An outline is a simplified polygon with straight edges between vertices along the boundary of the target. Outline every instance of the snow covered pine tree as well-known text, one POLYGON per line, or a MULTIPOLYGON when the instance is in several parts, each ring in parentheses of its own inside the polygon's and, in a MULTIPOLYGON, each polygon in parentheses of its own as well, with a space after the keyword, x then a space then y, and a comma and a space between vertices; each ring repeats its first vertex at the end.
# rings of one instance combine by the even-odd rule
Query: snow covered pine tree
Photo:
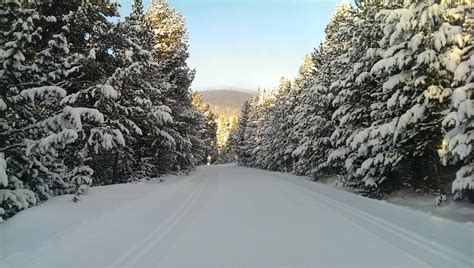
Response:
POLYGON ((76 193, 75 201, 92 185, 122 182, 139 177, 149 177, 175 170, 187 170, 196 164, 192 145, 202 143, 199 134, 201 125, 194 124, 198 114, 192 106, 189 87, 194 74, 186 65, 187 53, 186 34, 182 17, 175 11, 162 4, 155 3, 150 9, 160 5, 163 22, 154 25, 144 18, 142 1, 135 1, 132 14, 122 23, 113 23, 106 18, 117 15, 117 5, 104 1, 48 1, 37 3, 12 0, 0 7, 1 34, 0 39, 0 116, 0 219, 8 218, 19 211, 55 195, 67 193, 76 193), (167 51, 159 50, 164 46, 167 51))
POLYGON ((67 94, 70 87, 69 76, 73 76, 80 66, 68 60, 72 50, 67 38, 69 29, 66 21, 68 17, 57 11, 68 12, 68 9, 54 8, 56 3, 40 4, 38 5, 11 1, 0 8, 0 18, 3 25, 9 25, 0 39, 0 72, 2 91, 2 142, 1 147, 2 185, 0 203, 1 213, 8 217, 40 200, 45 200, 53 195, 83 190, 82 182, 89 183, 91 172, 87 167, 70 169, 63 157, 65 147, 77 141, 83 129, 82 119, 88 120, 92 125, 102 123, 104 117, 97 110, 80 107, 63 106, 60 102, 67 94))
POLYGON ((294 82, 294 89, 261 96, 243 108, 237 134, 236 147, 241 165, 272 169, 292 170, 295 174, 312 176, 316 179, 325 174, 336 174, 344 176, 346 185, 358 188, 363 195, 380 198, 385 193, 409 186, 419 190, 443 192, 452 177, 451 170, 459 166, 452 188, 453 192, 468 191, 473 200, 474 171, 472 147, 474 139, 473 104, 473 6, 471 1, 420 0, 414 1, 357 0, 354 7, 340 4, 327 27, 325 40, 312 54, 307 68, 294 82), (290 131, 278 123, 281 115, 285 115, 290 131), (288 167, 287 151, 292 151, 292 168, 288 167), (293 108, 288 102, 294 102, 293 108))

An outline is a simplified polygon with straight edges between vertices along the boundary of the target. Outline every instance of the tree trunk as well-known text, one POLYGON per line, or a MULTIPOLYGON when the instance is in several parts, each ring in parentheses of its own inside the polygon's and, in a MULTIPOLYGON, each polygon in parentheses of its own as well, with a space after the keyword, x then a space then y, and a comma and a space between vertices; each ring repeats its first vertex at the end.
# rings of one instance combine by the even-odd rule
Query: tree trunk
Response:
POLYGON ((430 154, 430 159, 432 166, 432 168, 430 172, 431 178, 430 178, 432 186, 435 190, 442 190, 442 184, 440 180, 439 169, 440 161, 438 153, 435 148, 429 152, 430 154))
POLYGON ((395 192, 400 190, 401 182, 399 175, 397 172, 390 171, 387 175, 388 178, 391 183, 392 192, 395 192))
POLYGON ((474 203, 474 190, 472 189, 467 189, 466 192, 467 192, 468 200, 472 203, 474 203))
POLYGON ((114 163, 113 161, 112 180, 112 184, 114 184, 118 183, 118 169, 119 157, 119 153, 117 150, 115 153, 114 163))

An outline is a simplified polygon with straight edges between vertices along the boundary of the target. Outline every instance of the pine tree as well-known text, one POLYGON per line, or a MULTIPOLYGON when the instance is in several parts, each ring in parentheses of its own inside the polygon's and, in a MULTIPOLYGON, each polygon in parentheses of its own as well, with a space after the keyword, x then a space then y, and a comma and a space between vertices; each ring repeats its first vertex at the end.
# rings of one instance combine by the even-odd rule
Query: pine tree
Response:
POLYGON ((116 144, 115 149, 102 152, 94 161, 98 165, 96 169, 102 171, 97 177, 102 178, 102 183, 115 183, 132 179, 141 176, 145 177, 150 174, 145 174, 140 165, 141 156, 138 149, 146 145, 141 143, 143 136, 151 133, 150 129, 157 129, 170 120, 170 116, 166 109, 160 106, 163 97, 160 90, 165 85, 148 83, 147 76, 158 69, 159 64, 155 59, 152 43, 153 33, 143 25, 143 8, 140 1, 135 1, 130 16, 126 17, 125 21, 113 26, 109 34, 111 39, 114 71, 105 79, 105 83, 115 98, 106 99, 102 104, 103 109, 107 116, 106 122, 111 126, 120 130, 124 138, 123 143, 116 144))
POLYGON ((266 90, 261 91, 259 90, 251 102, 248 117, 248 119, 245 130, 245 141, 242 150, 247 151, 246 155, 249 156, 244 160, 245 166, 254 167, 258 167, 260 164, 262 156, 261 146, 262 142, 262 130, 261 128, 263 111, 266 105, 266 90))
POLYGON ((117 15, 117 5, 104 1, 47 1, 43 3, 12 1, 0 7, 0 26, 3 33, 0 37, 0 85, 2 89, 0 100, 0 220, 52 196, 67 193, 76 193, 75 200, 91 186, 121 182, 140 177, 150 177, 173 171, 191 168, 198 163, 199 146, 205 146, 201 134, 205 124, 199 122, 205 117, 192 107, 189 88, 194 74, 187 66, 187 37, 182 16, 164 4, 158 3, 166 15, 162 25, 154 25, 144 16, 142 1, 136 0, 132 12, 123 22, 113 23, 106 18, 117 15))
POLYGON ((291 170, 292 162, 291 152, 292 152, 294 148, 290 134, 290 131, 292 127, 290 118, 289 117, 294 104, 290 99, 293 88, 292 81, 282 78, 279 86, 271 95, 263 112, 261 130, 262 141, 261 150, 262 158, 260 163, 257 163, 259 167, 272 170, 287 171, 291 170))
POLYGON ((237 146, 237 121, 235 121, 235 126, 230 129, 228 134, 226 138, 226 142, 224 146, 220 148, 217 163, 220 164, 237 163, 237 152, 236 154, 237 146))
POLYGON ((243 105, 239 118, 236 134, 236 153, 238 160, 239 165, 246 165, 250 156, 249 152, 246 149, 246 144, 248 136, 247 131, 247 126, 249 122, 250 110, 251 109, 250 104, 247 100, 243 105))
POLYGON ((108 151, 125 145, 125 140, 123 134, 123 127, 111 118, 115 113, 111 110, 119 105, 116 101, 120 95, 117 90, 117 84, 121 74, 117 64, 117 50, 114 44, 117 31, 113 24, 107 20, 106 15, 116 15, 116 5, 99 5, 93 4, 88 1, 84 1, 79 4, 76 11, 69 13, 63 17, 68 33, 67 37, 71 39, 73 44, 70 55, 66 60, 72 65, 76 67, 68 80, 68 96, 62 100, 61 105, 78 110, 80 106, 101 115, 102 119, 99 125, 81 125, 81 138, 67 148, 66 157, 67 164, 77 173, 73 178, 76 189, 77 197, 85 192, 92 183, 99 184, 108 183, 111 171, 109 168, 100 169, 100 156, 105 156, 108 151))
MULTIPOLYGON (((32 4, 22 4, 14 1, 1 7, 0 14, 3 25, 12 25, 2 37, 0 43, 2 88, 7 89, 2 92, 3 119, 1 152, 2 156, 2 183, 5 188, 0 190, 3 200, 0 204, 2 211, 7 217, 28 206, 57 194, 72 192, 76 187, 79 192, 84 190, 77 181, 90 181, 91 170, 87 167, 70 169, 65 160, 65 148, 85 137, 80 136, 83 130, 83 120, 88 121, 91 126, 103 123, 103 116, 96 109, 68 106, 59 101, 69 93, 72 78, 80 68, 79 55, 73 53, 67 19, 75 13, 62 14, 70 10, 57 8, 56 4, 64 7, 63 3, 52 2, 38 5, 32 4)), ((73 10, 77 5, 65 5, 73 10)))
POLYGON ((348 26, 352 21, 352 9, 350 5, 344 4, 340 4, 337 8, 332 18, 325 31, 326 35, 324 40, 318 49, 312 55, 314 76, 307 82, 308 88, 301 89, 301 95, 299 98, 301 105, 296 109, 295 120, 298 122, 295 128, 293 135, 301 141, 298 146, 293 152, 293 156, 296 161, 293 168, 295 173, 315 176, 324 173, 331 173, 331 167, 326 166, 325 163, 331 148, 330 138, 333 132, 335 125, 331 117, 332 113, 336 109, 332 104, 334 97, 338 90, 340 81, 347 69, 348 62, 347 57, 348 43, 350 39, 350 34, 348 26))
POLYGON ((461 164, 461 167, 456 174, 456 178, 452 185, 452 192, 467 190, 470 201, 474 203, 474 158, 472 149, 474 140, 474 113, 472 107, 474 107, 474 43, 473 38, 474 22, 473 24, 474 17, 473 13, 474 7, 465 0, 465 5, 453 6, 446 11, 443 15, 450 24, 455 24, 463 27, 463 37, 464 47, 460 47, 454 46, 447 51, 444 59, 453 64, 451 70, 454 74, 453 84, 453 91, 450 97, 451 104, 447 114, 443 121, 443 127, 447 130, 439 152, 444 164, 461 164), (459 55, 453 62, 453 55, 459 55))
POLYGON ((348 29, 352 34, 347 55, 348 60, 351 64, 351 67, 344 77, 339 81, 338 92, 333 101, 332 104, 336 109, 332 115, 332 119, 337 124, 331 136, 331 140, 332 148, 327 160, 326 165, 344 167, 338 172, 342 175, 346 175, 346 184, 357 187, 364 187, 363 183, 356 175, 356 171, 360 166, 367 151, 366 146, 358 147, 359 146, 352 147, 351 143, 358 131, 369 127, 373 121, 371 117, 371 112, 370 108, 376 94, 374 94, 382 84, 369 73, 373 65, 379 58, 377 53, 378 47, 378 43, 382 36, 381 23, 375 16, 385 7, 384 1, 356 1, 357 8, 353 14, 355 23, 348 24, 348 29))
MULTIPOLYGON (((33 192, 23 183, 21 171, 23 166, 35 161, 22 155, 26 150, 25 140, 28 133, 22 130, 35 123, 33 116, 35 108, 34 101, 25 94, 25 98, 20 95, 23 89, 19 86, 31 80, 38 71, 31 59, 26 62, 26 57, 31 49, 41 38, 39 30, 34 25, 39 19, 39 14, 32 9, 25 7, 21 8, 20 3, 13 1, 0 7, 0 19, 3 33, 0 37, 0 78, 1 96, 0 153, 0 221, 9 216, 36 203, 36 198, 33 192), (18 131, 18 135, 13 134, 18 131)), ((50 91, 42 91, 41 97, 60 95, 58 97, 65 95, 64 90, 57 88, 50 91)), ((31 97, 37 97, 32 91, 31 97)))
POLYGON ((465 1, 407 1, 361 0, 356 2, 356 8, 341 4, 327 27, 325 40, 300 67, 300 73, 291 86, 284 86, 268 95, 262 94, 243 107, 235 140, 240 165, 283 171, 291 170, 297 174, 319 177, 323 174, 340 174, 346 177, 346 184, 358 188, 362 194, 380 198, 386 191, 398 190, 402 185, 410 185, 414 187, 442 191, 442 186, 448 181, 440 179, 450 170, 444 170, 440 165, 440 155, 444 165, 461 165, 452 187, 453 192, 467 190, 474 199, 472 144, 473 125, 472 104, 473 57, 472 40, 472 5, 465 1), (289 159, 289 152, 293 160, 292 168, 289 159))
POLYGON ((373 65, 371 73, 379 78, 383 83, 371 108, 374 122, 370 128, 360 132, 354 137, 353 146, 360 146, 361 142, 368 151, 367 157, 356 172, 368 186, 378 188, 409 169, 414 187, 421 187, 439 189, 441 185, 439 170, 437 149, 442 139, 441 121, 443 117, 443 112, 448 106, 453 72, 448 61, 444 60, 448 51, 454 46, 463 47, 461 27, 448 24, 441 16, 448 6, 444 4, 430 4, 423 1, 418 1, 400 8, 380 12, 379 16, 384 22, 384 36, 380 42, 382 59, 373 65))
POLYGON ((160 162, 162 170, 179 170, 192 168, 197 162, 193 155, 192 148, 198 146, 198 143, 203 142, 199 138, 199 115, 192 106, 192 101, 190 89, 191 83, 194 77, 194 72, 187 65, 186 61, 188 57, 187 46, 188 35, 186 30, 184 17, 175 10, 170 8, 167 3, 159 1, 153 1, 151 5, 145 13, 145 24, 154 32, 154 48, 160 56, 160 63, 164 66, 159 70, 168 84, 166 96, 167 97, 163 104, 170 109, 170 113, 173 119, 172 125, 161 128, 161 141, 157 144, 156 151, 161 153, 156 160, 160 162))
POLYGON ((215 116, 210 107, 209 104, 204 104, 202 94, 198 92, 194 92, 192 96, 193 100, 193 106, 201 113, 202 121, 199 128, 201 129, 199 138, 204 142, 204 148, 197 148, 193 151, 196 152, 202 150, 204 151, 198 158, 198 164, 208 164, 208 159, 211 164, 216 161, 218 157, 217 140, 217 125, 215 116))

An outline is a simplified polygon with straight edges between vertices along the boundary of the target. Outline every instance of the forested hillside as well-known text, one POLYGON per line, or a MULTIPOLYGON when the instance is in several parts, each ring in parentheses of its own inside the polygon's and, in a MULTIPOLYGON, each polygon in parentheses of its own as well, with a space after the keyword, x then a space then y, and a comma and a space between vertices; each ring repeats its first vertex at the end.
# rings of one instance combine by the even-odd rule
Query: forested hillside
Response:
POLYGON ((362 194, 373 197, 381 197, 386 193, 408 186, 418 190, 441 192, 452 191, 458 199, 466 192, 473 201, 474 179, 474 44, 473 40, 474 20, 474 7, 471 1, 381 1, 355 0, 355 6, 344 4, 339 5, 325 31, 326 35, 323 41, 305 60, 296 79, 282 81, 279 87, 268 95, 258 95, 243 107, 238 126, 236 148, 241 165, 311 176, 316 179, 329 175, 341 175, 345 185, 357 188, 362 194))
POLYGON ((214 113, 221 115, 239 115, 242 107, 245 102, 251 100, 256 93, 253 93, 235 90, 229 90, 224 89, 220 90, 208 90, 200 91, 202 94, 204 102, 209 104, 214 113))
POLYGON ((132 12, 122 22, 114 23, 108 18, 118 16, 116 4, 104 1, 7 1, 0 6, 0 86, 0 220, 56 195, 75 193, 75 201, 91 186, 125 182, 141 178, 157 177, 164 173, 186 171, 207 161, 208 144, 205 136, 206 116, 192 106, 190 87, 195 72, 187 66, 187 35, 184 18, 164 1, 156 1, 145 11, 140 1, 134 1, 132 12))
MULTIPOLYGON (((230 89, 228 90, 221 90, 215 89, 201 91, 195 94, 195 98, 200 98, 202 102, 207 105, 208 113, 212 113, 215 121, 216 139, 216 150, 218 151, 218 155, 215 159, 219 164, 228 163, 236 162, 236 154, 235 154, 233 141, 241 108, 245 102, 251 100, 256 93, 253 93, 230 89)), ((216 161, 210 161, 213 163, 216 161)))

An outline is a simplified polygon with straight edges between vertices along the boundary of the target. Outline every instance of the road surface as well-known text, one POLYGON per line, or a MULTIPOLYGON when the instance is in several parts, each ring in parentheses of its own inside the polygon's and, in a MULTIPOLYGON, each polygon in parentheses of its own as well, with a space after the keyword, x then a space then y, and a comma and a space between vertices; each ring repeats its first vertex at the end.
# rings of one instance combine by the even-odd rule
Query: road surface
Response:
POLYGON ((37 207, 26 210, 0 226, 2 252, 0 261, 4 266, 57 267, 143 267, 276 266, 296 267, 301 266, 406 266, 474 267, 474 228, 472 224, 462 224, 434 217, 376 200, 371 200, 299 177, 230 165, 200 167, 189 176, 169 178, 165 183, 149 183, 120 185, 93 188, 78 204, 70 202, 70 196, 56 198, 37 207))

